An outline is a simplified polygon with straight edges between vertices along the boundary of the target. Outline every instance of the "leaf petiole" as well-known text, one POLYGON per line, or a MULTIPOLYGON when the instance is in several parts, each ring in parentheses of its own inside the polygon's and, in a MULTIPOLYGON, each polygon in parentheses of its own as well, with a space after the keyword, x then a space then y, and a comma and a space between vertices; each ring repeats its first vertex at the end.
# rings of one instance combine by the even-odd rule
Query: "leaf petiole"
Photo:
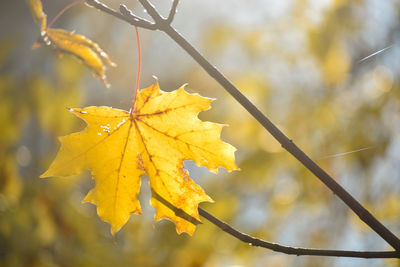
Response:
POLYGON ((138 27, 135 26, 136 35, 138 51, 138 68, 136 80, 136 84, 133 98, 130 113, 131 118, 132 116, 135 112, 135 106, 136 98, 139 88, 140 77, 141 67, 141 54, 140 37, 138 27))
POLYGON ((74 6, 85 2, 85 0, 77 0, 73 2, 64 7, 51 21, 48 25, 47 28, 50 28, 61 15, 66 12, 66 11, 74 6))

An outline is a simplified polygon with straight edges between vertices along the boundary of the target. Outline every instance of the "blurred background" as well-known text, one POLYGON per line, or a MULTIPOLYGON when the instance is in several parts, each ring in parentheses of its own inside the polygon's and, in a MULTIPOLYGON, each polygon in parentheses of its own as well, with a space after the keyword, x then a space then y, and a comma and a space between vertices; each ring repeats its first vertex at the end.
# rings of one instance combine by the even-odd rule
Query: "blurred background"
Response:
MULTIPOLYGON (((142 216, 133 216, 117 235, 111 236, 109 225, 100 220, 93 205, 80 202, 93 185, 89 171, 74 177, 38 179, 54 158, 60 145, 56 137, 84 129, 84 123, 68 112, 65 107, 82 107, 92 105, 105 105, 129 110, 137 69, 137 49, 134 29, 129 25, 82 4, 67 11, 52 27, 76 31, 99 43, 118 65, 107 72, 112 87, 108 89, 81 63, 71 56, 58 57, 49 47, 30 50, 39 35, 26 1, 0 1, 0 185, 0 266, 281 266, 400 266, 400 260, 334 258, 284 255, 245 244, 226 234, 204 219, 192 237, 185 234, 177 235, 173 223, 166 221, 155 223, 154 210, 149 204, 150 190, 147 178, 143 178, 140 196, 143 212, 142 216)), ((173 26, 220 70, 302 149, 391 230, 400 237, 400 0, 359 0, 354 1, 332 0, 237 0, 223 1, 201 0, 181 0, 173 26), (385 48, 382 52, 365 59, 369 55, 385 48)), ((162 32, 140 30, 142 49, 142 88, 150 86, 157 75, 162 90, 171 91, 188 82, 187 90, 216 99, 211 110, 201 113, 199 118, 230 125, 223 130, 222 138, 238 148, 236 159, 241 171, 228 173, 223 169, 217 176, 187 161, 185 165, 194 179, 216 202, 200 204, 204 209, 242 231, 259 238, 292 246, 353 250, 392 250, 388 245, 353 214, 347 207, 286 151, 237 103, 180 48, 162 32)), ((49 21, 71 1, 65 0, 42 0, 49 21)), ((116 10, 122 2, 142 16, 147 15, 136 1, 118 0, 103 0, 116 10)), ((167 15, 172 1, 153 0, 162 14, 167 15)))

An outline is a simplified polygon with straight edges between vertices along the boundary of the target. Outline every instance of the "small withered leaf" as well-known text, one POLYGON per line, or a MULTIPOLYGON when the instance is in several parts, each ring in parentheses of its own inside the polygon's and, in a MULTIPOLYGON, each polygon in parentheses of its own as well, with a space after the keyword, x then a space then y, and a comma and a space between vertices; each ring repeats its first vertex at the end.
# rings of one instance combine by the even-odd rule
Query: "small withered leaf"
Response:
POLYGON ((34 20, 40 28, 40 35, 38 41, 32 47, 36 48, 43 44, 52 48, 60 55, 64 53, 70 54, 76 57, 86 64, 89 69, 93 72, 94 76, 98 78, 108 87, 110 86, 105 75, 106 68, 105 63, 113 67, 117 65, 112 62, 110 58, 105 51, 101 49, 99 45, 82 35, 62 29, 58 29, 48 28, 47 25, 46 15, 43 11, 41 0, 28 0, 34 20))

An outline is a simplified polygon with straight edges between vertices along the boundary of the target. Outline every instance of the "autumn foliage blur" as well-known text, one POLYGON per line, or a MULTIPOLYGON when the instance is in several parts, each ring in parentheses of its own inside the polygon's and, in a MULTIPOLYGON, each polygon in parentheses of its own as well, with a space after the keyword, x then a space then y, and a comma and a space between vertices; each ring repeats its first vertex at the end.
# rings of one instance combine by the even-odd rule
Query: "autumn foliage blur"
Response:
MULTIPOLYGON (((241 266, 366 266, 366 260, 286 256, 243 244, 204 220, 193 236, 177 235, 171 222, 154 223, 154 210, 148 202, 150 189, 145 178, 139 196, 144 211, 140 217, 134 215, 115 237, 111 236, 108 225, 100 220, 93 205, 79 203, 93 186, 89 173, 66 178, 38 179, 54 157, 59 146, 58 137, 81 129, 85 126, 65 108, 93 105, 104 105, 129 110, 135 79, 137 55, 133 28, 84 5, 72 8, 56 22, 55 27, 78 31, 101 45, 119 66, 109 70, 108 80, 113 86, 108 89, 88 71, 86 67, 71 56, 56 57, 50 49, 31 50, 32 44, 37 40, 38 32, 25 1, 2 1, 0 5, 0 179, 0 266, 241 266)), ((400 6, 398 1, 268 1, 226 1, 218 6, 214 1, 182 0, 173 25, 289 136, 393 232, 400 236, 400 79, 399 16, 400 6), (391 47, 381 53, 361 61, 365 57, 385 47, 391 47)), ((387 250, 389 246, 358 219, 310 173, 280 147, 278 143, 175 44, 161 33, 142 30, 143 63, 141 88, 149 86, 153 81, 152 75, 158 76, 162 88, 171 91, 187 81, 189 91, 216 98, 211 110, 200 114, 200 119, 229 124, 223 131, 223 139, 237 147, 236 157, 240 172, 228 173, 224 170, 217 176, 189 162, 185 163, 197 183, 203 187, 216 203, 200 205, 241 230, 257 237, 293 246, 362 250, 387 250)), ((43 0, 44 8, 50 19, 69 2, 64 0, 43 0)), ((399 260, 368 260, 368 266, 399 266, 399 260)), ((121 2, 135 9, 135 1, 103 1, 116 9, 121 2)), ((153 1, 165 15, 168 10, 170 1, 153 1)), ((138 14, 147 15, 138 8, 138 14)))

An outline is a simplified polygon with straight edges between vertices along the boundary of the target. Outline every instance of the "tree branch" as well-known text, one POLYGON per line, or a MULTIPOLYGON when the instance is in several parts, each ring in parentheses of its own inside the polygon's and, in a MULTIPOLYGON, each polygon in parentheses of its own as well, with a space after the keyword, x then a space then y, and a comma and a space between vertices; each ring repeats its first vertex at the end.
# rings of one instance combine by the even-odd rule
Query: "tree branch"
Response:
MULTIPOLYGON (((282 146, 318 178, 335 194, 349 207, 357 214, 359 218, 363 221, 377 233, 396 250, 400 252, 400 240, 368 211, 360 203, 309 157, 291 140, 284 134, 248 99, 220 72, 212 65, 183 37, 167 22, 168 19, 163 18, 156 10, 152 4, 147 0, 138 0, 147 11, 149 15, 153 18, 154 22, 152 30, 157 29, 163 31, 181 47, 212 77, 229 93, 271 134, 282 146)), ((138 22, 136 17, 130 17, 129 14, 121 15, 110 9, 96 0, 86 0, 89 4, 107 13, 141 28, 140 24, 133 24, 138 22)))
POLYGON ((201 208, 198 208, 199 214, 218 227, 222 230, 236 238, 250 245, 260 247, 266 248, 274 251, 297 256, 303 255, 320 256, 350 257, 361 258, 400 258, 400 251, 366 251, 368 252, 360 251, 334 250, 327 250, 304 248, 285 246, 275 243, 273 243, 258 239, 243 233, 235 229, 228 224, 218 219, 206 211, 201 208))

